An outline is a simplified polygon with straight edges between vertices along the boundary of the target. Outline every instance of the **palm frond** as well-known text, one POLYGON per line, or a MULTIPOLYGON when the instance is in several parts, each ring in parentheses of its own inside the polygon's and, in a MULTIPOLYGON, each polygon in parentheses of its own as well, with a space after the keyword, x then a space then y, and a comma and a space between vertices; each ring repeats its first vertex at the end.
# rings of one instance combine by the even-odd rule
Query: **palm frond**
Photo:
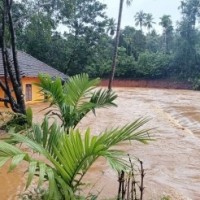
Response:
POLYGON ((31 161, 29 165, 28 176, 26 185, 26 189, 29 187, 33 180, 33 178, 36 172, 37 166, 37 162, 36 161, 32 161, 32 163, 31 161))
POLYGON ((50 76, 41 74, 41 75, 38 76, 40 82, 35 85, 39 86, 41 88, 41 92, 43 93, 51 99, 51 103, 53 104, 57 104, 62 103, 64 96, 62 90, 63 92, 63 88, 62 83, 60 78, 56 78, 54 81, 50 76))
MULTIPOLYGON (((57 178, 58 180, 58 175, 54 169, 44 162, 40 160, 33 159, 27 154, 29 153, 25 153, 16 147, 12 145, 2 141, 0 141, 0 163, 2 167, 8 160, 11 160, 10 164, 9 171, 13 170, 15 167, 19 165, 22 160, 26 161, 29 165, 27 182, 26 185, 26 189, 30 186, 33 181, 33 179, 35 175, 39 176, 38 187, 39 187, 43 184, 45 180, 49 180, 49 191, 53 191, 49 193, 48 199, 61 199, 61 195, 59 191, 56 182, 57 178)), ((13 134, 13 138, 14 137, 16 141, 21 142, 23 141, 27 146, 34 150, 38 149, 40 153, 44 153, 45 149, 42 147, 38 148, 39 144, 30 141, 30 139, 24 136, 20 136, 17 134, 13 134), (43 150, 42 152, 41 149, 43 149, 43 150)), ((57 163, 56 162, 46 151, 46 154, 41 154, 47 157, 46 158, 53 161, 53 163, 57 163)), ((68 194, 67 192, 68 198, 66 199, 71 199, 70 194, 71 194, 69 186, 65 184, 65 188, 68 188, 68 194)))
POLYGON ((58 141, 58 138, 64 133, 63 129, 59 127, 57 123, 55 122, 50 125, 48 117, 45 117, 41 125, 37 124, 35 124, 32 126, 32 130, 30 130, 27 132, 27 136, 32 140, 35 141, 40 144, 45 148, 46 147, 49 149, 52 144, 56 145, 58 141))
POLYGON ((26 155, 27 154, 21 153, 23 154, 18 154, 14 156, 13 157, 9 168, 9 172, 13 171, 19 164, 22 160, 23 161, 26 155))
POLYGON ((115 145, 120 142, 124 141, 128 141, 135 140, 146 144, 148 140, 149 141, 153 139, 149 136, 148 132, 152 130, 153 129, 139 129, 150 120, 146 119, 139 118, 133 122, 124 126, 121 128, 117 128, 109 130, 107 130, 101 134, 98 140, 99 143, 104 143, 110 146, 111 145, 115 145))
POLYGON ((70 78, 69 79, 67 83, 65 84, 64 89, 66 96, 66 102, 67 104, 75 107, 76 108, 79 104, 80 103, 88 99, 90 95, 90 92, 100 83, 100 79, 96 78, 98 79, 89 80, 89 76, 86 74, 79 74, 81 75, 76 75, 70 78))
POLYGON ((100 82, 99 78, 90 80, 87 74, 80 74, 69 78, 67 82, 63 86, 61 81, 58 77, 53 81, 49 76, 39 75, 40 83, 37 85, 41 87, 41 91, 50 97, 51 106, 55 105, 57 107, 57 111, 55 113, 52 109, 48 111, 47 115, 48 114, 54 115, 61 119, 63 125, 65 129, 69 130, 69 128, 74 128, 87 113, 91 111, 95 113, 95 109, 104 107, 117 106, 114 102, 117 96, 115 93, 100 89, 99 90, 95 89, 100 82))
POLYGON ((106 107, 113 106, 117 106, 114 102, 114 101, 117 97, 117 96, 114 92, 106 90, 104 90, 100 89, 100 90, 95 91, 92 95, 90 102, 96 105, 96 108, 106 107))

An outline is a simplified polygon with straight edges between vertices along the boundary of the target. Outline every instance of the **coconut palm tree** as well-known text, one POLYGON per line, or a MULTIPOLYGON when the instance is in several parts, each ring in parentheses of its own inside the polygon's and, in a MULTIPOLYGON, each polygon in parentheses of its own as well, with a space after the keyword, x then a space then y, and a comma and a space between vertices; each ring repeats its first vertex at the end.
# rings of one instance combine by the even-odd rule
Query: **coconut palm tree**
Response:
POLYGON ((164 15, 159 19, 161 20, 159 24, 163 27, 164 31, 165 30, 170 26, 172 25, 171 16, 169 15, 164 15))
POLYGON ((108 20, 107 29, 107 31, 106 32, 112 36, 115 34, 116 26, 115 20, 112 18, 108 20))
POLYGON ((152 14, 148 13, 147 12, 145 19, 145 23, 144 23, 147 28, 150 34, 150 31, 155 23, 153 20, 154 20, 152 14))
MULTIPOLYGON (((118 49, 119 41, 120 33, 121 23, 122 15, 124 0, 120 0, 119 10, 118 17, 117 31, 116 34, 115 43, 113 55, 112 64, 111 75, 110 75, 108 87, 109 91, 111 91, 112 84, 114 77, 116 67, 117 57, 118 49)), ((129 7, 131 4, 132 0, 126 0, 126 3, 129 7)))
POLYGON ((137 12, 135 16, 134 15, 135 21, 135 25, 138 26, 139 24, 140 28, 141 32, 142 30, 142 28, 145 24, 146 16, 146 12, 145 14, 142 10, 138 12, 137 12))
POLYGON ((171 17, 170 15, 164 15, 159 19, 161 20, 159 24, 160 25, 163 27, 164 43, 166 53, 168 50, 168 41, 169 41, 168 39, 173 30, 172 22, 171 17))

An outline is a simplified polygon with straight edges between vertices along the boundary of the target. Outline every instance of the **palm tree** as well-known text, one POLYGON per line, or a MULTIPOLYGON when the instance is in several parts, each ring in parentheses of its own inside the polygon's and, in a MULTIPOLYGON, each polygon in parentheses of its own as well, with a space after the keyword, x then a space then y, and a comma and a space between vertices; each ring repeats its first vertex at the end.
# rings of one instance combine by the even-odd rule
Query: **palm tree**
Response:
POLYGON ((98 135, 92 135, 89 129, 82 133, 78 130, 71 129, 68 135, 65 133, 64 129, 60 128, 55 122, 50 126, 48 120, 46 117, 41 125, 33 125, 32 131, 28 131, 26 135, 18 134, 11 134, 12 138, 11 140, 0 141, 0 167, 7 163, 9 160, 9 171, 13 171, 24 160, 27 164, 27 171, 28 175, 27 178, 26 189, 30 186, 33 181, 38 180, 38 188, 42 188, 43 186, 48 189, 44 199, 53 199, 58 200, 67 199, 72 200, 79 199, 77 196, 77 191, 80 191, 83 178, 94 162, 100 157, 104 157, 113 169, 118 171, 128 169, 127 162, 124 160, 125 152, 114 149, 119 143, 127 141, 137 141, 145 143, 150 139, 148 133, 149 130, 141 129, 141 126, 145 124, 148 120, 139 119, 121 128, 117 128, 105 131, 98 135), (20 148, 20 143, 22 143, 29 148, 20 148), (32 152, 36 153, 37 157, 34 157, 32 152), (37 176, 37 180, 33 178, 37 176), (38 153, 40 157, 38 160, 38 153))
POLYGON ((139 11, 139 13, 138 11, 134 17, 135 19, 136 24, 135 22, 136 27, 137 26, 139 25, 140 26, 140 30, 142 31, 142 27, 145 25, 146 13, 142 12, 144 11, 139 11))
POLYGON ((115 34, 116 26, 115 20, 112 18, 108 20, 107 29, 107 31, 106 32, 110 34, 112 36, 115 34))
POLYGON ((85 115, 91 111, 95 114, 95 109, 104 107, 117 106, 114 102, 117 96, 117 95, 112 92, 107 92, 107 90, 98 89, 94 90, 99 83, 100 83, 100 79, 96 79, 90 80, 87 74, 79 74, 81 75, 76 75, 69 78, 66 83, 62 84, 62 82, 58 77, 53 81, 51 77, 44 75, 39 75, 40 84, 36 84, 41 88, 41 92, 45 94, 51 102, 50 107, 52 108, 47 114, 56 116, 60 119, 65 130, 68 133, 70 128, 75 128, 76 126, 81 120, 85 115))
POLYGON ((172 33, 173 29, 171 17, 170 15, 164 15, 159 19, 161 20, 159 24, 159 26, 160 24, 163 28, 164 42, 165 48, 166 53, 168 50, 168 38, 171 33, 172 33))
POLYGON ((169 15, 164 15, 159 19, 161 20, 159 24, 164 28, 165 31, 169 26, 171 26, 172 25, 171 16, 169 15))
MULTIPOLYGON (((110 75, 108 87, 109 91, 111 91, 112 84, 114 77, 116 67, 117 57, 119 42, 120 33, 121 23, 122 15, 124 0, 120 0, 119 10, 118 17, 117 31, 116 34, 115 43, 113 55, 112 64, 111 75, 110 75)), ((126 0, 126 3, 129 7, 131 4, 132 0, 126 0)))
POLYGON ((154 20, 152 14, 148 13, 147 12, 145 19, 145 25, 147 28, 150 34, 150 31, 155 23, 153 20, 154 20))

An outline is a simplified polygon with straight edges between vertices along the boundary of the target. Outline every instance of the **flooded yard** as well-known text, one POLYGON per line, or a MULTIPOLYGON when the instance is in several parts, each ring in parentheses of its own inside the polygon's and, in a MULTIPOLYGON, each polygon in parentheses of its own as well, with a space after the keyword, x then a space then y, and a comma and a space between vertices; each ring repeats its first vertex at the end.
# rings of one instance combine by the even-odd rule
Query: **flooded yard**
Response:
MULTIPOLYGON (((180 90, 135 88, 114 88, 118 95, 117 103, 118 107, 98 110, 95 118, 91 113, 80 123, 79 127, 84 130, 86 127, 90 127, 94 134, 98 134, 106 128, 111 127, 121 126, 140 117, 146 117, 151 120, 144 127, 155 128, 152 132, 152 136, 155 140, 146 145, 135 142, 120 145, 120 148, 127 151, 131 155, 138 157, 143 161, 146 175, 144 180, 145 192, 145 200, 159 200, 164 195, 170 195, 172 199, 176 200, 181 199, 191 199, 196 200, 200 199, 200 92, 196 91, 180 90)), ((116 173, 110 169, 104 160, 100 159, 91 169, 85 181, 91 183, 91 186, 95 184, 91 192, 101 191, 99 199, 104 199, 114 197, 117 193, 118 182, 116 173)), ((7 175, 5 169, 0 171, 0 200, 17 199, 16 194, 24 184, 23 175, 23 167, 16 170, 15 173, 7 175)), ((45 104, 40 104, 32 106, 35 113, 35 121, 40 122, 44 112, 40 111, 45 104)))

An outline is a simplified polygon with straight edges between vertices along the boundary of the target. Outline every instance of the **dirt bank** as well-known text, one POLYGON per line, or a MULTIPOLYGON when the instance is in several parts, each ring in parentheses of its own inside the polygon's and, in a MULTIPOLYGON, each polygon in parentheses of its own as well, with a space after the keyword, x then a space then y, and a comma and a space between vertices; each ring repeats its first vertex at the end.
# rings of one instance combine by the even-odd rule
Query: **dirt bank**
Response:
MULTIPOLYGON (((182 83, 177 81, 169 80, 123 80, 117 79, 113 81, 113 86, 116 87, 133 87, 150 88, 157 88, 174 89, 192 89, 192 86, 188 83, 182 83)), ((101 82, 101 86, 108 86, 108 80, 104 79, 101 82)))

